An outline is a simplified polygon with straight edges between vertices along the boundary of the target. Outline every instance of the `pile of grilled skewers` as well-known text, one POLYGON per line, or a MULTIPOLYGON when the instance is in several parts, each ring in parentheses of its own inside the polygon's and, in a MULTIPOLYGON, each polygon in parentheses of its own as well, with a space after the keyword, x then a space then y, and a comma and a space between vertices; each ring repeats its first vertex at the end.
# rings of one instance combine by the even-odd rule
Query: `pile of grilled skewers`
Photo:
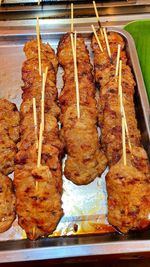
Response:
POLYGON ((134 92, 135 82, 130 68, 128 64, 125 50, 125 43, 122 37, 118 34, 112 32, 108 34, 108 38, 111 54, 111 58, 109 57, 104 38, 99 29, 98 36, 103 49, 103 53, 99 48, 94 34, 92 40, 92 47, 94 54, 95 80, 100 89, 98 104, 99 116, 99 125, 101 128, 101 142, 107 158, 110 169, 106 177, 106 184, 108 196, 108 221, 122 232, 126 233, 130 230, 142 229, 147 227, 150 223, 149 217, 150 205, 150 170, 147 155, 141 144, 141 136, 137 126, 137 122, 135 114, 134 99, 134 92), (120 57, 123 63, 122 66, 122 77, 121 81, 123 100, 123 104, 125 113, 127 129, 126 140, 126 146, 127 162, 125 165, 123 161, 122 144, 122 115, 120 111, 120 103, 118 93, 118 77, 116 77, 116 68, 117 50, 118 45, 119 43, 121 48, 120 57))
POLYGON ((14 161, 17 150, 17 143, 19 139, 19 113, 17 109, 15 104, 11 103, 5 99, 0 99, 0 233, 8 230, 11 226, 16 216, 15 207, 15 195, 13 189, 12 181, 7 175, 14 171, 14 161))
POLYGON ((96 91, 92 70, 92 66, 90 62, 89 53, 87 49, 83 38, 81 35, 77 35, 76 42, 76 54, 79 88, 80 117, 77 117, 77 105, 75 77, 72 43, 70 34, 66 34, 61 39, 58 46, 58 59, 61 66, 63 67, 64 73, 63 77, 64 85, 59 98, 59 102, 61 107, 61 112, 60 121, 62 126, 61 131, 61 137, 65 146, 65 150, 67 154, 67 158, 65 162, 65 167, 64 171, 65 177, 69 179, 76 184, 81 185, 87 184, 94 180, 98 176, 100 176, 106 167, 107 161, 105 156, 100 147, 97 129, 97 112, 95 95, 96 91))
POLYGON ((27 59, 23 64, 22 69, 22 79, 24 83, 20 113, 21 120, 20 123, 20 141, 18 144, 18 152, 16 156, 16 163, 14 179, 14 183, 16 191, 16 207, 19 225, 25 230, 28 237, 32 240, 42 236, 46 236, 52 233, 56 227, 63 213, 61 206, 62 182, 61 159, 63 150, 63 146, 59 138, 59 133, 57 120, 59 113, 59 108, 57 103, 56 75, 58 62, 54 52, 50 46, 41 42, 41 76, 39 72, 38 49, 37 44, 37 40, 33 40, 25 44, 24 51, 26 55, 27 59), (39 133, 41 118, 41 99, 42 75, 45 71, 46 67, 48 67, 47 76, 45 87, 44 120, 43 139, 42 143, 41 162, 40 166, 37 165, 38 153, 39 134, 36 135, 35 130, 33 108, 33 98, 37 99, 36 100, 37 126, 37 133, 39 133))
POLYGON ((16 194, 16 209, 19 224, 26 232, 29 239, 34 240, 40 237, 49 235, 54 231, 63 214, 61 199, 62 191, 62 171, 61 160, 65 152, 67 156, 64 171, 65 177, 78 185, 86 185, 102 174, 108 164, 110 169, 106 177, 106 184, 108 196, 108 222, 124 233, 133 230, 146 228, 150 223, 148 216, 150 208, 150 173, 147 155, 141 144, 141 136, 137 126, 134 103, 134 94, 135 82, 126 55, 124 41, 120 35, 112 32, 107 34, 111 53, 111 59, 108 54, 105 41, 101 31, 97 31, 103 50, 101 51, 93 34, 92 40, 92 47, 94 55, 94 74, 88 51, 82 36, 78 34, 76 42, 76 54, 79 89, 79 102, 80 114, 78 118, 74 62, 71 38, 69 33, 63 36, 58 45, 58 60, 53 50, 48 44, 44 44, 40 40, 41 56, 41 74, 40 72, 37 40, 28 41, 23 48, 27 58, 22 67, 22 79, 24 83, 20 111, 20 117, 15 105, 10 103, 6 100, 0 100, 0 117, 1 125, 0 129, 1 173, 0 196, 0 232, 7 230, 15 218, 15 199, 10 178, 6 176, 15 169, 14 178, 14 183, 16 194), (116 64, 118 45, 119 43, 121 48, 120 57, 122 61, 122 86, 123 102, 128 132, 126 134, 126 148, 127 164, 124 165, 122 147, 122 134, 120 104, 118 94, 118 73, 116 76, 116 64), (44 120, 41 159, 40 166, 38 162, 38 158, 41 120, 42 116, 42 95, 43 75, 47 67, 47 76, 45 84, 44 115, 44 120), (64 71, 63 78, 64 85, 59 97, 60 109, 58 103, 58 95, 56 87, 56 77, 59 62, 64 71), (99 88, 99 95, 97 102, 95 81, 99 88), (101 142, 97 130, 97 122, 101 129, 101 142), (59 119, 61 123, 61 131, 58 127, 59 119), (37 125, 35 125, 35 110, 36 112, 37 125), (34 101, 36 110, 32 107, 34 101))

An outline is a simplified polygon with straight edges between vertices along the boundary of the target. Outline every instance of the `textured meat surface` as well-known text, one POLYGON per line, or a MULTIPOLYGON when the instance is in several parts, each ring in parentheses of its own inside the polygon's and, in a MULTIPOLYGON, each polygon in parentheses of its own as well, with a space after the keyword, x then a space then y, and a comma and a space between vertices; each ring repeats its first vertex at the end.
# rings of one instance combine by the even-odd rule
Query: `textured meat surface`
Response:
POLYGON ((10 178, 2 174, 0 174, 0 233, 1 233, 9 229, 11 226, 16 216, 15 209, 15 195, 13 191, 13 189, 12 182, 10 178))
POLYGON ((130 230, 138 230, 148 227, 150 223, 149 219, 150 203, 150 198, 149 194, 150 186, 150 180, 139 170, 131 165, 124 166, 122 162, 119 162, 113 166, 110 170, 106 178, 107 185, 108 199, 108 222, 118 228, 121 232, 126 233, 130 230))
POLYGON ((95 96, 96 92, 94 83, 92 66, 90 62, 89 53, 87 49, 82 36, 80 35, 77 36, 77 63, 78 71, 79 91, 80 113, 80 118, 77 118, 77 109, 76 105, 77 101, 76 94, 76 87, 74 79, 74 65, 73 61, 70 34, 66 34, 60 41, 58 47, 58 59, 61 66, 63 67, 64 71, 63 79, 64 83, 59 99, 62 113, 60 117, 62 127, 61 132, 61 137, 64 143, 67 156, 64 172, 65 176, 74 183, 79 185, 91 183, 97 176, 100 176, 106 167, 107 161, 100 147, 99 143, 98 134, 96 126, 97 122, 97 112, 95 96))
POLYGON ((13 191, 13 189, 12 182, 10 178, 2 174, 0 174, 0 233, 2 233, 6 231, 10 228, 12 224, 15 219, 16 215, 15 208, 15 195, 13 191))
MULTIPOLYGON (((40 45, 41 57, 45 57, 47 61, 51 64, 51 62, 55 70, 55 72, 57 71, 58 63, 57 56, 56 58, 55 52, 49 44, 42 43, 42 41, 40 41, 40 45)), ((37 39, 34 39, 26 43, 24 47, 24 51, 26 55, 27 59, 38 57, 38 52, 37 39)))
POLYGON ((53 232, 57 225, 63 213, 61 206, 61 193, 60 195, 56 188, 55 180, 48 167, 46 166, 42 166, 38 169, 35 164, 29 164, 31 165, 17 166, 15 172, 15 181, 14 181, 16 189, 16 196, 17 198, 16 207, 18 215, 18 221, 21 227, 25 229, 28 237, 32 240, 36 239, 40 236, 46 236, 53 232))
POLYGON ((149 196, 150 184, 150 168, 146 151, 142 148, 141 139, 141 135, 137 123, 134 102, 135 80, 127 60, 124 40, 118 33, 108 33, 108 37, 112 58, 112 62, 111 62, 107 52, 104 40, 98 30, 98 33, 104 52, 102 53, 93 34, 92 47, 94 54, 94 59, 95 79, 100 89, 98 103, 98 120, 101 127, 101 142, 110 167, 110 169, 106 177, 106 184, 108 196, 108 221, 120 231, 126 233, 131 230, 138 230, 146 228, 150 225, 149 215, 150 209, 150 200, 149 196), (118 44, 121 45, 120 59, 122 60, 122 72, 121 81, 122 101, 125 113, 126 123, 126 150, 127 164, 124 163, 123 158, 122 122, 122 118, 120 102, 120 93, 118 89, 118 77, 116 74, 116 63, 118 44))
POLYGON ((15 185, 17 202, 16 206, 19 224, 26 232, 28 238, 33 240, 52 234, 64 212, 61 207, 62 183, 62 171, 61 160, 63 152, 63 146, 59 136, 58 122, 57 120, 60 113, 60 109, 57 104, 58 96, 56 85, 56 74, 58 62, 53 49, 47 44, 40 43, 41 47, 41 63, 42 75, 48 66, 48 70, 45 88, 44 111, 44 123, 42 143, 41 160, 40 165, 37 165, 38 159, 38 149, 39 131, 41 120, 41 114, 42 76, 39 75, 39 68, 37 44, 37 40, 32 40, 25 44, 24 50, 27 58, 22 67, 22 78, 24 85, 22 88, 22 102, 20 110, 20 115, 21 119, 20 124, 20 142, 17 144, 18 152, 15 158, 16 166, 15 170, 14 185, 15 185), (35 133, 35 128, 33 116, 33 96, 36 101, 37 125, 37 136, 35 133))
POLYGON ((80 107, 81 115, 80 119, 77 119, 76 114, 76 106, 70 106, 63 115, 61 121, 63 126, 61 131, 63 140, 64 140, 67 152, 67 158, 65 162, 65 168, 64 173, 66 177, 72 181, 77 184, 87 184, 94 180, 96 176, 100 175, 104 170, 106 166, 106 159, 102 151, 101 153, 96 127, 96 115, 95 117, 84 107, 80 107))
POLYGON ((17 151, 17 147, 16 144, 19 139, 19 122, 20 120, 18 111, 15 104, 12 103, 5 99, 0 99, 0 172, 6 175, 14 171, 14 159, 17 151))

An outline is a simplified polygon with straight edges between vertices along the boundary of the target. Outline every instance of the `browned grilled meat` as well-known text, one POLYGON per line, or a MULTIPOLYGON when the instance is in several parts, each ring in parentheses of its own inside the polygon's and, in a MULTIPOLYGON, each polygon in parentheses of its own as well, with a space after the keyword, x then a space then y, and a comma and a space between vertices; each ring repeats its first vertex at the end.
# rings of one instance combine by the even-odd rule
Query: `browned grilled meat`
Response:
POLYGON ((34 240, 42 236, 46 236, 50 234, 56 227, 63 213, 61 206, 61 196, 57 189, 56 184, 55 178, 52 174, 47 166, 42 166, 39 168, 36 167, 36 164, 30 164, 23 165, 18 165, 15 171, 15 182, 17 203, 16 204, 17 212, 19 216, 18 221, 21 227, 24 228, 29 239, 34 240), (36 182, 38 182, 37 189, 36 186, 36 182))
POLYGON ((17 149, 16 144, 19 138, 19 113, 17 110, 16 105, 12 103, 5 99, 0 99, 0 172, 6 175, 14 171, 14 160, 17 149))
POLYGON ((89 109, 83 106, 80 106, 81 115, 80 119, 77 119, 76 112, 76 105, 68 107, 66 111, 61 118, 62 125, 62 129, 61 134, 65 144, 67 155, 67 159, 65 163, 65 168, 64 173, 66 177, 72 181, 77 184, 87 184, 94 180, 94 178, 101 174, 104 170, 106 166, 106 159, 103 153, 100 148, 98 137, 96 129, 96 117, 93 110, 90 113, 90 107, 89 109))
POLYGON ((74 78, 74 69, 71 43, 70 34, 65 34, 59 43, 58 50, 58 60, 64 70, 64 77, 63 75, 64 86, 60 95, 59 100, 61 107, 62 114, 61 115, 61 125, 62 123, 61 136, 66 148, 67 158, 65 162, 65 166, 64 173, 66 177, 76 184, 80 185, 89 183, 92 181, 103 172, 106 166, 106 159, 100 147, 98 139, 98 135, 96 127, 97 121, 97 113, 95 95, 95 87, 93 82, 92 67, 90 63, 89 54, 84 42, 84 40, 81 35, 78 35, 77 40, 77 58, 78 74, 79 84, 80 106, 81 117, 77 119, 76 100, 76 94, 74 78))
MULTIPOLYGON (((136 166, 132 166, 128 156, 128 162, 127 166, 124 166, 122 159, 116 164, 110 168, 110 170, 106 178, 106 182, 108 195, 108 222, 118 228, 121 232, 126 233, 130 230, 139 230, 148 227, 150 224, 149 216, 150 208, 150 197, 149 193, 150 187, 150 170, 147 169, 148 172, 146 176, 143 172, 143 168, 138 168, 137 163, 136 166)), ((138 148, 138 156, 136 153, 136 163, 138 157, 139 164, 141 160, 141 155, 139 155, 140 149, 138 148)), ((134 148, 135 152, 137 150, 134 148)), ((147 161, 146 164, 147 167, 147 161)))
MULTIPOLYGON (((55 70, 55 72, 57 72, 58 62, 57 58, 55 54, 55 52, 52 48, 48 43, 46 44, 42 43, 42 41, 41 40, 40 45, 41 57, 45 57, 49 64, 52 64, 55 70)), ((27 42, 24 47, 24 51, 26 55, 27 59, 34 58, 38 57, 38 50, 37 43, 37 39, 33 39, 33 40, 27 42)))
POLYGON ((41 42, 41 54, 42 72, 45 71, 46 66, 48 66, 48 70, 45 91, 45 108, 43 141, 42 145, 41 162, 41 167, 37 167, 37 156, 36 138, 33 117, 33 97, 36 97, 36 106, 38 125, 38 134, 41 117, 41 100, 42 78, 39 74, 39 70, 37 54, 37 44, 36 40, 26 43, 26 44, 24 49, 28 59, 24 62, 22 69, 22 78, 24 82, 23 91, 21 109, 20 135, 21 139, 18 145, 18 152, 16 156, 16 163, 14 183, 16 188, 17 204, 16 206, 17 210, 19 224, 26 232, 29 239, 34 240, 40 237, 49 235, 54 231, 63 213, 61 206, 62 182, 61 159, 63 151, 63 147, 60 141, 57 119, 60 112, 57 103, 58 94, 56 87, 56 81, 57 59, 52 48, 48 45, 41 42))
POLYGON ((4 232, 10 228, 15 218, 15 195, 13 191, 13 189, 12 182, 10 178, 2 174, 0 174, 0 233, 4 232))
POLYGON ((110 169, 106 178, 106 183, 108 195, 108 222, 114 226, 122 232, 126 233, 130 230, 137 230, 145 228, 150 225, 149 214, 150 208, 150 200, 149 196, 150 184, 150 169, 148 159, 145 151, 141 145, 141 136, 137 126, 134 103, 134 90, 135 82, 130 68, 127 64, 126 54, 124 50, 124 41, 117 33, 110 33, 108 36, 112 57, 113 64, 111 64, 102 38, 99 34, 104 51, 103 54, 100 50, 93 35, 92 46, 94 54, 95 77, 100 89, 98 104, 99 118, 99 124, 102 129, 102 136, 101 141, 109 163, 110 169), (118 77, 115 77, 116 60, 117 52, 117 47, 120 42, 121 46, 121 58, 123 62, 122 69, 122 83, 123 102, 126 118, 131 146, 129 150, 128 140, 126 140, 127 165, 124 166, 122 152, 122 133, 121 120, 120 103, 118 91, 118 77))

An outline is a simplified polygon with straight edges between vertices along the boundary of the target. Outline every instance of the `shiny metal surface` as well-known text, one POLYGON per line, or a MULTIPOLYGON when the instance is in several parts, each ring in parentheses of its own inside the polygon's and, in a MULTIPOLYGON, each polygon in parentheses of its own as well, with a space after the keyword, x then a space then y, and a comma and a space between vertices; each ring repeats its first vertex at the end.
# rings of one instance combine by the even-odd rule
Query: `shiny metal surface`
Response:
MULTIPOLYGON (((26 261, 30 260, 51 259, 85 256, 102 255, 135 253, 146 252, 150 252, 150 231, 145 231, 143 232, 136 232, 125 235, 121 235, 117 233, 98 235, 95 234, 87 236, 53 237, 32 242, 28 240, 0 241, 0 262, 26 261)), ((133 67, 135 77, 137 82, 136 95, 137 113, 139 121, 139 127, 141 128, 143 135, 143 143, 148 151, 150 144, 150 134, 149 123, 150 113, 149 106, 141 73, 137 56, 133 42, 128 33, 122 30, 115 28, 109 28, 109 30, 115 31, 121 34, 125 38, 128 55, 130 59, 130 63, 133 67)), ((5 27, 4 31, 0 30, 0 46, 4 49, 12 49, 13 52, 15 48, 14 56, 18 61, 17 54, 18 49, 22 49, 24 42, 32 38, 30 37, 35 36, 35 28, 28 25, 27 27, 18 25, 20 26, 16 29, 10 28, 8 32, 5 27)), ((64 21, 65 27, 56 25, 50 25, 53 30, 49 28, 49 25, 41 27, 42 38, 56 45, 63 33, 70 29, 68 24, 64 21)), ((88 20, 87 23, 76 23, 76 31, 83 33, 89 45, 90 28, 90 24, 88 20)), ((14 73, 19 72, 20 64, 18 69, 13 68, 14 64, 10 69, 8 65, 8 74, 14 71, 14 73)), ((16 87, 20 88, 20 80, 16 87)), ((21 65, 23 58, 19 61, 21 65)), ((14 100, 17 98, 14 94, 14 100)), ((20 94, 19 90, 17 95, 20 94)), ((3 66, 2 61, 1 64, 3 66)))
MULTIPOLYGON (((37 1, 34 0, 33 4, 28 4, 28 1, 20 0, 26 2, 26 5, 22 4, 20 5, 18 0, 11 0, 11 4, 3 4, 0 8, 0 20, 29 19, 34 19, 37 15, 42 18, 70 18, 70 2, 60 3, 56 1, 50 2, 44 1, 44 3, 39 6, 37 5, 37 1)), ((108 19, 113 16, 117 16, 124 15, 125 17, 132 14, 139 14, 139 19, 141 15, 150 14, 150 4, 149 0, 129 0, 127 1, 110 1, 112 2, 106 1, 98 3, 97 2, 97 6, 99 11, 100 17, 108 19)), ((92 3, 86 1, 82 3, 78 2, 74 4, 74 16, 78 18, 82 17, 95 17, 95 15, 92 3)), ((9 3, 10 0, 4 0, 4 3, 9 3)))

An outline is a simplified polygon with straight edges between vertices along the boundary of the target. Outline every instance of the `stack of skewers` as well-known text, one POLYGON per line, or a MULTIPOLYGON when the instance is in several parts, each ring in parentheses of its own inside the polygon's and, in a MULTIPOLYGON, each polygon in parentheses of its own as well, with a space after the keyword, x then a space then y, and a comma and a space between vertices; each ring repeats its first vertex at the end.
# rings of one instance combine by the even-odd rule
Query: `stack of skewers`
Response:
POLYGON ((116 227, 122 232, 125 233, 131 230, 142 229, 148 227, 150 223, 149 216, 150 198, 149 194, 150 186, 150 172, 147 154, 146 153, 141 144, 141 137, 137 126, 137 122, 135 114, 134 99, 134 92, 135 82, 129 65, 127 59, 125 51, 125 44, 123 38, 118 34, 113 32, 107 33, 107 43, 106 40, 106 31, 100 27, 96 34, 93 35, 92 40, 92 47, 94 54, 95 79, 100 89, 98 104, 99 114, 99 124, 101 128, 101 142, 107 158, 110 169, 106 178, 106 182, 108 197, 108 219, 109 223, 116 227), (97 41, 97 36, 100 43, 100 46, 97 41))
POLYGON ((15 205, 15 194, 14 194, 12 181, 7 175, 14 171, 14 159, 17 152, 17 147, 16 143, 18 142, 19 138, 19 113, 17 109, 15 104, 11 103, 5 99, 0 99, 0 233, 8 230, 11 226, 16 216, 15 205))
POLYGON ((25 230, 28 237, 32 240, 36 239, 41 236, 46 236, 52 233, 56 227, 63 213, 61 206, 62 180, 61 163, 61 159, 63 148, 59 138, 59 131, 57 121, 59 110, 57 103, 56 75, 57 69, 57 59, 53 50, 48 44, 43 44, 39 36, 39 31, 37 31, 37 41, 36 39, 26 43, 24 49, 27 59, 24 63, 22 69, 22 78, 24 83, 21 108, 20 113, 21 117, 20 128, 20 136, 21 140, 18 144, 18 152, 16 156, 16 163, 14 183, 16 190, 16 206, 18 217, 18 221, 21 227, 25 230))
POLYGON ((64 73, 63 77, 64 85, 59 98, 59 102, 61 107, 61 115, 60 119, 62 127, 61 132, 61 137, 63 141, 67 155, 67 158, 65 162, 65 167, 64 171, 65 177, 69 179, 76 184, 81 185, 88 184, 103 172, 106 166, 107 161, 100 147, 96 125, 97 123, 97 112, 95 96, 96 91, 92 71, 92 66, 90 62, 89 54, 82 36, 77 34, 71 28, 71 33, 65 34, 60 41, 58 47, 58 59, 61 66, 63 67, 64 73))
POLYGON ((99 30, 95 31, 93 26, 92 48, 94 53, 94 75, 88 51, 82 36, 73 31, 73 7, 71 11, 72 16, 71 32, 64 35, 58 44, 58 60, 50 45, 42 43, 39 32, 39 25, 37 19, 37 39, 27 42, 24 47, 24 51, 27 58, 22 67, 22 79, 24 83, 20 111, 20 142, 16 145, 19 138, 19 115, 14 105, 5 100, 1 100, 0 119, 1 124, 0 131, 0 154, 1 161, 0 170, 1 174, 0 195, 0 232, 9 228, 15 217, 15 199, 11 181, 6 175, 14 171, 14 156, 16 163, 14 181, 16 192, 16 209, 19 224, 26 232, 29 239, 33 240, 51 234, 55 229, 63 213, 61 205, 62 183, 62 169, 61 162, 64 147, 67 155, 64 171, 65 176, 74 183, 78 185, 86 185, 102 174, 108 164, 110 169, 106 177, 106 182, 108 197, 108 221, 120 231, 126 234, 129 230, 142 229, 148 227, 150 223, 149 217, 150 203, 150 170, 147 155, 141 144, 141 136, 137 126, 137 122, 135 114, 134 99, 135 82, 125 51, 125 42, 119 34, 112 32, 108 33, 101 26, 95 3, 94 6, 99 22, 99 30), (63 79, 64 85, 59 98, 60 109, 58 105, 58 95, 56 87, 56 77, 59 62, 64 71, 63 79), (98 103, 95 98, 96 90, 95 81, 100 89, 98 103), (97 128, 97 121, 101 129, 101 141, 100 143, 97 128), (59 134, 58 122, 59 118, 61 123, 61 130, 59 134))

